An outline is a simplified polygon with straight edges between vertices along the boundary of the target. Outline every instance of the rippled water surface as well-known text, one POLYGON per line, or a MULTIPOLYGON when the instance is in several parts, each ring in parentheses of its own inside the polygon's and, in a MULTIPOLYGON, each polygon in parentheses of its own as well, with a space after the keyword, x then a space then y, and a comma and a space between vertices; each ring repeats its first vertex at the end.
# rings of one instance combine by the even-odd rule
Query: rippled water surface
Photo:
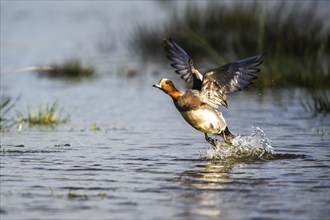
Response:
MULTIPOLYGON (((63 112, 71 114, 71 122, 53 129, 23 127, 19 134, 16 127, 10 132, 1 134, 1 200, 0 219, 329 219, 330 203, 330 168, 329 117, 314 117, 303 109, 300 102, 304 92, 300 90, 279 90, 275 89, 263 91, 252 90, 229 95, 229 110, 221 109, 232 132, 238 136, 233 147, 219 143, 218 150, 213 150, 204 139, 203 135, 186 124, 174 107, 170 98, 151 86, 164 76, 173 79, 180 89, 184 89, 183 84, 167 66, 149 64, 138 71, 143 75, 133 78, 125 78, 125 68, 132 63, 113 65, 102 67, 98 78, 76 82, 65 82, 42 78, 30 72, 3 75, 1 81, 1 91, 13 97, 19 97, 16 108, 20 110, 58 99, 63 112), (153 72, 165 72, 155 77, 153 72)), ((1 72, 7 72, 12 68, 23 64, 34 65, 38 57, 29 58, 25 56, 23 61, 16 61, 13 56, 21 52, 16 46, 8 44, 4 59, 6 63, 1 72), (14 48, 10 54, 8 48, 14 48)), ((37 17, 27 9, 6 5, 11 13, 6 15, 7 21, 20 22, 14 15, 24 15, 28 21, 37 17)), ((3 40, 7 42, 14 40, 5 38, 18 32, 9 32, 3 40)), ((164 57, 164 64, 169 64, 164 57)))

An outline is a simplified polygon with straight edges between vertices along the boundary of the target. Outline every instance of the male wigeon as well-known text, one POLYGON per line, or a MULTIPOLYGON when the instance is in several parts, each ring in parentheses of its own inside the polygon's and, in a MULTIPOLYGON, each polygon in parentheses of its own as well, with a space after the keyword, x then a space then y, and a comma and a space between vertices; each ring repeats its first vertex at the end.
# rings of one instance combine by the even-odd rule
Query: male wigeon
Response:
POLYGON ((257 78, 254 74, 260 71, 257 67, 262 63, 264 54, 258 55, 234 62, 229 63, 223 66, 206 71, 203 75, 197 70, 194 67, 192 59, 189 56, 181 47, 170 39, 164 39, 165 47, 168 54, 167 57, 172 61, 171 66, 175 68, 178 75, 187 82, 192 85, 192 88, 185 92, 181 91, 176 88, 171 80, 164 78, 160 80, 158 84, 153 86, 160 89, 169 95, 173 100, 176 107, 183 117, 191 126, 205 134, 205 138, 211 145, 216 146, 216 141, 206 134, 213 134, 221 136, 227 144, 235 137, 229 130, 221 112, 217 110, 220 104, 228 109, 226 94, 240 90, 246 87, 252 83, 251 81, 257 78))

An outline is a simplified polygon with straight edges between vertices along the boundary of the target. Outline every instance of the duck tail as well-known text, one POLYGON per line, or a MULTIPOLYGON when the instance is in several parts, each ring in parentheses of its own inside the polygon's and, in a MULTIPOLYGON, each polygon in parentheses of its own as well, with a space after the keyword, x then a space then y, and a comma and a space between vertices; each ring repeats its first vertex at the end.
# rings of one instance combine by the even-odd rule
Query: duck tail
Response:
POLYGON ((235 135, 233 135, 229 130, 227 126, 221 133, 220 136, 221 134, 223 138, 226 143, 231 144, 232 139, 236 138, 235 137, 235 135))

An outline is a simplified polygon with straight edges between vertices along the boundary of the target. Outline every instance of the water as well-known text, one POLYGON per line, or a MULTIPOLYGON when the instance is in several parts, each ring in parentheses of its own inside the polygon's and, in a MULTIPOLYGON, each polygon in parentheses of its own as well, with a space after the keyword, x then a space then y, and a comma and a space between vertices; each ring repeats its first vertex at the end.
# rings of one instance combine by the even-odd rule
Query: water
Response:
POLYGON ((240 135, 235 137, 231 142, 231 144, 227 144, 222 141, 217 141, 215 146, 209 149, 207 153, 207 159, 212 160, 225 160, 232 159, 236 161, 240 159, 247 160, 253 160, 257 158, 271 158, 275 156, 274 149, 271 145, 271 143, 264 133, 263 130, 256 126, 254 133, 248 136, 242 136, 240 135))
MULTIPOLYGON (((1 134, 1 168, 0 209, 1 219, 329 219, 330 203, 330 142, 329 117, 314 117, 302 108, 300 100, 304 93, 298 89, 285 90, 247 91, 229 95, 229 110, 222 110, 231 130, 237 137, 232 148, 221 143, 215 152, 204 139, 204 135, 191 128, 180 116, 169 97, 151 86, 162 77, 172 78, 177 86, 183 90, 183 84, 167 66, 163 68, 163 64, 148 64, 142 68, 134 61, 104 63, 96 59, 101 65, 98 78, 77 83, 40 78, 30 72, 1 75, 1 90, 4 94, 19 98, 16 105, 17 110, 25 111, 28 105, 35 109, 41 104, 58 99, 63 113, 71 113, 71 122, 55 129, 24 127, 19 134, 16 127, 10 132, 1 134), (141 75, 134 78, 125 78, 126 68, 131 65, 136 66, 141 75), (158 76, 152 76, 154 71, 163 72, 158 76), (100 131, 92 129, 94 123, 100 131)), ((19 60, 20 48, 9 43, 0 58, 6 61, 1 67, 1 72, 7 72, 12 69, 36 64, 34 60, 44 62, 51 57, 40 56, 40 48, 19 60)), ((9 15, 15 17, 6 21, 17 23, 17 17, 25 7, 25 23, 34 22, 37 16, 33 10, 36 6, 16 4, 9 15)), ((1 43, 14 40, 8 37, 23 29, 7 31, 1 43)), ((71 14, 65 14, 64 19, 69 28, 72 20, 71 14)), ((34 36, 31 32, 26 46, 33 47, 34 36)), ((54 6, 45 4, 43 8, 44 15, 54 6)), ((88 11, 89 4, 72 11, 88 11)), ((58 51, 60 57, 65 57, 67 47, 58 51)), ((86 50, 95 55, 95 51, 80 47, 79 51, 86 50)), ((47 44, 47 48, 55 50, 57 46, 47 44)), ((52 36, 52 32, 45 32, 45 37, 52 36)), ((147 5, 156 10, 157 6, 147 5)), ((71 48, 67 51, 78 52, 71 48)), ((59 6, 63 11, 69 10, 59 6)))

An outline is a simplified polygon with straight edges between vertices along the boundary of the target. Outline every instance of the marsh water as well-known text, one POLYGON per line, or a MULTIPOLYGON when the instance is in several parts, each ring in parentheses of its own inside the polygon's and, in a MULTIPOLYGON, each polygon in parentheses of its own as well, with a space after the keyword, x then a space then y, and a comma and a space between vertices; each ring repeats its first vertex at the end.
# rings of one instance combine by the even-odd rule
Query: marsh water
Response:
MULTIPOLYGON (((70 114, 70 121, 55 128, 33 127, 23 126, 19 133, 16 126, 9 132, 1 133, 1 210, 1 219, 330 219, 330 139, 329 116, 315 116, 304 109, 301 103, 306 93, 301 89, 274 89, 262 90, 254 89, 229 95, 229 109, 221 109, 232 132, 237 135, 235 145, 231 147, 221 144, 215 152, 204 139, 203 135, 186 124, 174 107, 171 99, 162 92, 152 87, 162 77, 172 78, 179 89, 185 89, 184 83, 171 70, 165 57, 162 63, 153 63, 131 57, 127 59, 120 45, 115 50, 110 47, 109 56, 96 56, 98 44, 84 46, 89 38, 97 40, 100 17, 117 18, 116 22, 127 22, 125 15, 133 11, 148 21, 159 7, 153 3, 138 4, 131 2, 135 10, 123 3, 102 3, 95 5, 89 2, 69 3, 63 2, 59 5, 54 2, 43 3, 37 2, 1 3, 1 73, 1 93, 17 98, 15 109, 23 111, 58 99, 62 115, 70 114), (98 66, 97 78, 70 81, 41 78, 33 72, 10 72, 15 69, 28 66, 43 65, 69 55, 81 55, 87 59, 90 52, 94 64, 98 66), (136 72, 134 76, 127 73, 136 72)), ((118 35, 122 30, 117 25, 107 31, 118 35)))

